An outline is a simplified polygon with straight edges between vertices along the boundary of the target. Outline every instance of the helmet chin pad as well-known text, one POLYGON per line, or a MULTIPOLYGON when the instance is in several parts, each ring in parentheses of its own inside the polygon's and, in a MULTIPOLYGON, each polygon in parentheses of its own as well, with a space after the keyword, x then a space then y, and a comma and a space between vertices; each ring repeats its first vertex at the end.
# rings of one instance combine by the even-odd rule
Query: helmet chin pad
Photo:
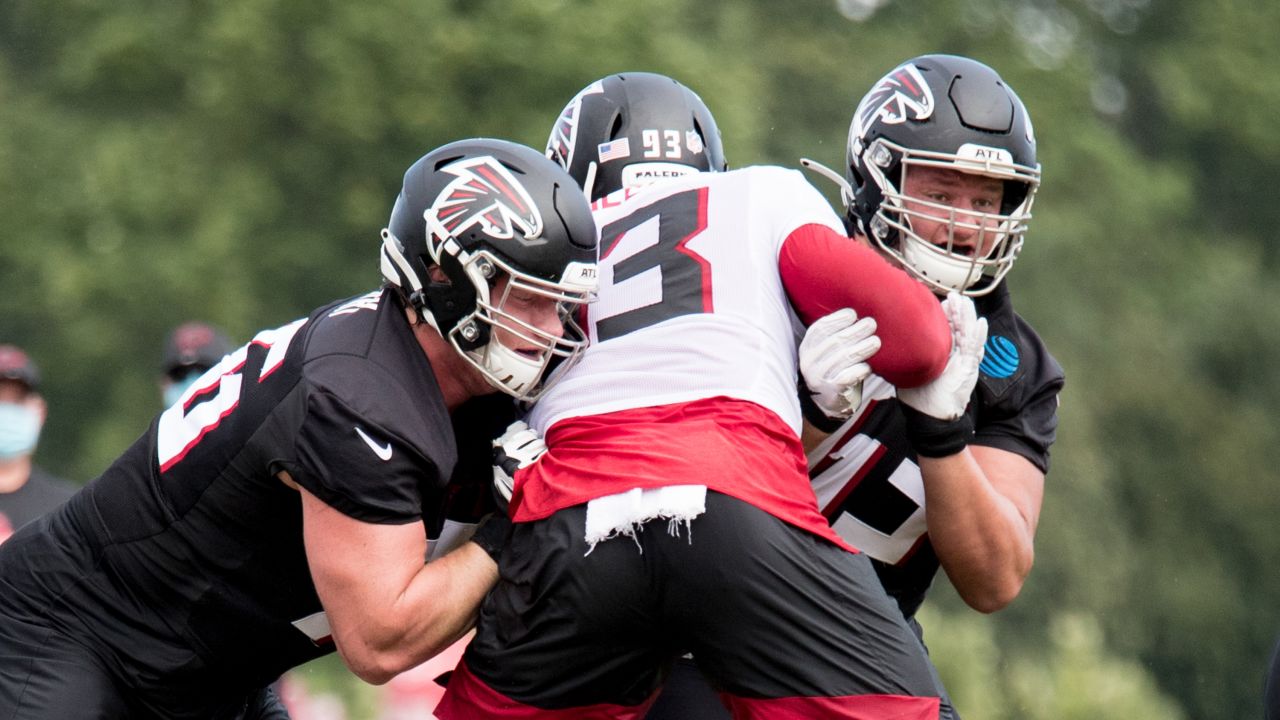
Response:
POLYGON ((539 383, 549 362, 550 355, 549 351, 543 351, 537 358, 514 351, 495 339, 491 339, 488 343, 474 351, 468 353, 469 357, 481 367, 487 380, 500 390, 521 399, 529 399, 534 389, 539 383))
POLYGON ((902 255, 903 261, 913 273, 938 290, 961 292, 973 286, 983 276, 982 267, 972 260, 947 253, 942 249, 915 238, 909 237, 902 240, 902 255))

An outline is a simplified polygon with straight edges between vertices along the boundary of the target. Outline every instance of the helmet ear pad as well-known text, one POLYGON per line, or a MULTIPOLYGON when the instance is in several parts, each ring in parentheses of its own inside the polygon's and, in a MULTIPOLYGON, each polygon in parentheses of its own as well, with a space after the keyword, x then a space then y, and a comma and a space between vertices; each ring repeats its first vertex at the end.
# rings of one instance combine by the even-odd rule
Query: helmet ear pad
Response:
POLYGON ((1024 182, 1009 180, 1005 180, 1003 184, 1004 187, 1000 211, 1001 215, 1008 215, 1012 213, 1026 201, 1030 191, 1029 186, 1024 182))
MULTIPOLYGON (((447 333, 466 317, 474 312, 478 300, 475 286, 455 256, 443 255, 438 265, 427 265, 423 257, 424 268, 421 276, 425 281, 418 299, 410 298, 414 305, 422 308, 424 315, 429 313, 429 320, 442 334, 447 333)), ((485 323, 471 323, 474 332, 461 331, 458 336, 459 345, 466 350, 473 350, 487 344, 489 337, 489 326, 485 323)))
MULTIPOLYGON (((879 183, 858 170, 856 165, 852 164, 848 167, 853 189, 853 201, 847 206, 847 215, 854 223, 853 227, 863 236, 873 240, 878 240, 890 246, 896 246, 898 239, 898 232, 894 228, 881 225, 878 236, 874 221, 884 201, 884 192, 879 183)), ((891 165, 885 172, 886 177, 893 183, 895 188, 901 187, 901 158, 894 158, 891 165)))

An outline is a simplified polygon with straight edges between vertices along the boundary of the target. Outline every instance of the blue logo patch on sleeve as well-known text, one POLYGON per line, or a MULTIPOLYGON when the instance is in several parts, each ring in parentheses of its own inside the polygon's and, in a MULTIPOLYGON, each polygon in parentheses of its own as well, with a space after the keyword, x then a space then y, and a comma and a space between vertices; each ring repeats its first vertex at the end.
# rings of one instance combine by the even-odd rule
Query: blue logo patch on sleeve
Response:
POLYGON ((996 335, 988 338, 984 348, 984 356, 979 368, 981 373, 994 378, 1006 378, 1012 376, 1019 366, 1019 355, 1017 347, 1008 338, 996 335))

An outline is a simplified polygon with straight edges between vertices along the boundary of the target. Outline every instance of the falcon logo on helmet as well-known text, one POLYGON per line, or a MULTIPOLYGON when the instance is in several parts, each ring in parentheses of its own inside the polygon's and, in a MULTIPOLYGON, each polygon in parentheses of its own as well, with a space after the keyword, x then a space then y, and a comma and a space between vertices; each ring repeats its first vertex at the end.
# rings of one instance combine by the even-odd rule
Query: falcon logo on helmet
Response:
POLYGON ((555 124, 546 149, 547 157, 555 161, 567 169, 572 165, 574 150, 576 145, 583 98, 588 95, 603 93, 603 81, 596 81, 577 94, 564 109, 555 124))
POLYGON ((542 236, 543 220, 528 192, 501 163, 489 156, 466 158, 447 166, 441 170, 457 177, 440 192, 427 214, 450 236, 456 236, 474 225, 479 225, 482 232, 496 239, 516 239, 524 246, 542 245, 548 241, 542 236))
POLYGON ((934 98, 929 86, 915 65, 907 64, 897 68, 882 78, 865 97, 855 113, 856 123, 856 136, 862 137, 865 130, 878 118, 886 124, 900 124, 909 119, 924 120, 932 115, 934 108, 934 98))

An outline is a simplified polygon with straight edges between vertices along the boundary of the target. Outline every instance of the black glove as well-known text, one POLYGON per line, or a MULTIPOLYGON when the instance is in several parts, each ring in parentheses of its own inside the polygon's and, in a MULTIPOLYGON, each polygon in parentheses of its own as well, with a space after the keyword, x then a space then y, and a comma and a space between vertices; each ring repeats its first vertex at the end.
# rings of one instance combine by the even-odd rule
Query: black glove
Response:
POLYGON ((276 690, 275 683, 256 691, 250 696, 242 713, 235 720, 289 720, 290 716, 276 690))
POLYGON ((504 513, 495 512, 483 519, 472 536, 470 540, 478 545, 497 563, 503 547, 506 543, 511 531, 512 524, 504 513))

